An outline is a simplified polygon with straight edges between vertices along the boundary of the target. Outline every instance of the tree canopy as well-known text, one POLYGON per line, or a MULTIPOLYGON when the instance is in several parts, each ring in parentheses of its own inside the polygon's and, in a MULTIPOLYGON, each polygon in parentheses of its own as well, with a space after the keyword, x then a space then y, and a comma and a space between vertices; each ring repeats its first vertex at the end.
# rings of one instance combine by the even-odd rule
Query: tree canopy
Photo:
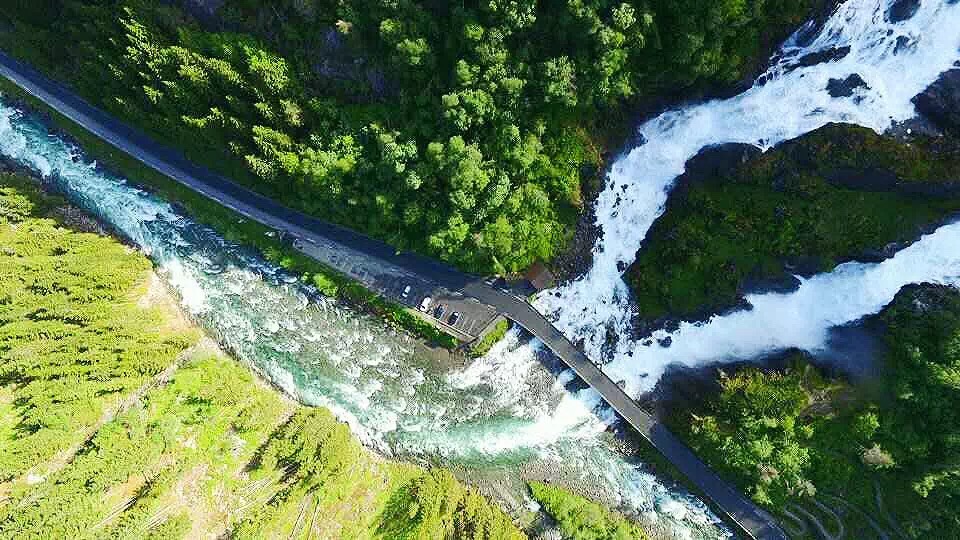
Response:
POLYGON ((603 118, 625 104, 663 91, 733 79, 748 69, 760 50, 760 39, 742 40, 766 27, 797 23, 809 12, 809 0, 645 3, 619 0, 486 1, 462 3, 404 0, 247 0, 225 3, 216 13, 193 17, 194 3, 159 3, 140 0, 20 2, 3 14, 13 27, 4 46, 75 85, 84 96, 186 152, 188 156, 293 207, 381 238, 401 249, 414 249, 477 272, 512 272, 555 256, 566 244, 582 204, 581 182, 601 165, 603 118))

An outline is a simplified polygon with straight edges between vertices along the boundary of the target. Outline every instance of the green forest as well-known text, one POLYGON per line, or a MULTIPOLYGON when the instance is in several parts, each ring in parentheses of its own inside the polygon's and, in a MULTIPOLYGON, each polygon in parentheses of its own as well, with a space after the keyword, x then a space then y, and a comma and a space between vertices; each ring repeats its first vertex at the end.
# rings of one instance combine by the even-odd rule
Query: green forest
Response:
POLYGON ((402 0, 247 0, 228 3, 201 22, 173 4, 132 0, 20 0, 0 14, 2 48, 74 86, 86 98, 186 153, 189 157, 293 207, 381 238, 398 247, 436 256, 470 271, 503 273, 522 270, 535 260, 550 260, 565 247, 583 205, 582 183, 595 182, 613 129, 633 122, 628 107, 662 95, 731 84, 755 68, 765 49, 805 20, 817 3, 812 0, 731 0, 720 2, 551 1, 534 3, 499 0, 460 3, 402 0))
MULTIPOLYGON (((552 262, 568 248, 609 163, 640 116, 670 100, 717 94, 752 76, 775 44, 828 3, 824 0, 493 0, 448 2, 437 0, 11 0, 0 11, 0 48, 69 86, 84 98, 197 162, 290 207, 479 274, 519 274, 536 261, 552 262)), ((647 534, 629 517, 550 483, 529 482, 524 503, 541 506, 536 518, 510 515, 454 471, 390 459, 366 449, 330 411, 294 403, 226 354, 182 315, 143 254, 89 224, 62 197, 42 191, 34 179, 0 172, 0 538, 219 538, 522 539, 545 523, 565 538, 593 540, 647 539, 647 534)), ((772 367, 736 366, 702 384, 709 389, 672 408, 665 421, 706 463, 776 517, 794 538, 960 538, 960 291, 945 285, 910 285, 860 329, 879 338, 879 375, 852 381, 816 366, 813 355, 791 350, 772 367)), ((881 260, 960 210, 960 143, 950 136, 878 134, 869 129, 833 123, 726 168, 683 174, 626 274, 638 315, 646 321, 703 317, 738 305, 751 290, 789 288, 799 276, 826 271, 847 260, 881 260)), ((122 156, 131 169, 118 168, 234 241, 248 245, 322 291, 452 350, 459 344, 453 337, 298 252, 263 228, 176 183, 122 156)), ((462 351, 464 361, 485 355, 511 328, 501 319, 483 339, 462 351)), ((89 134, 77 136, 81 146, 101 150, 108 145, 89 134)))
POLYGON ((808 511, 833 528, 837 514, 843 517, 852 538, 877 537, 877 528, 913 538, 960 538, 960 450, 960 384, 960 292, 947 286, 923 285, 906 287, 875 320, 882 326, 886 350, 880 380, 854 385, 823 375, 804 355, 795 354, 788 369, 765 371, 755 368, 740 369, 733 375, 720 374, 717 393, 691 411, 674 416, 672 423, 701 457, 739 484, 754 500, 780 514, 785 524, 808 511))
MULTIPOLYGON (((76 215, 63 199, 40 192, 32 179, 5 173, 0 176, 0 472, 0 537, 13 539, 50 538, 193 538, 210 534, 233 538, 431 538, 520 539, 526 535, 495 505, 442 469, 428 469, 370 454, 328 410, 299 406, 255 378, 249 369, 221 353, 178 313, 175 300, 156 294, 149 260, 111 237, 77 230, 76 215)), ((575 497, 561 490, 556 497, 575 497)))

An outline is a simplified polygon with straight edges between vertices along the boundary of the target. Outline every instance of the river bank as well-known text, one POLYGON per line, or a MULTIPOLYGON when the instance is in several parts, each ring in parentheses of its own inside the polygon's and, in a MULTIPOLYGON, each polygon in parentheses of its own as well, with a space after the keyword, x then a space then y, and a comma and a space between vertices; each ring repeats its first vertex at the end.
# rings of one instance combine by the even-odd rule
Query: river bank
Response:
MULTIPOLYGON (((169 284, 169 279, 151 269, 136 303, 138 308, 148 310, 156 309, 164 313, 163 332, 202 333, 204 322, 185 306, 183 297, 169 284)), ((211 478, 205 470, 193 470, 176 487, 185 492, 176 503, 176 508, 190 508, 189 515, 192 524, 191 535, 205 535, 214 530, 221 534, 236 526, 243 515, 227 511, 222 507, 214 508, 196 492, 211 478)), ((517 502, 514 493, 528 493, 525 481, 517 484, 509 493, 498 487, 496 472, 487 479, 473 471, 460 468, 458 476, 485 493, 489 493, 489 498, 502 503, 513 512, 515 519, 522 519, 524 523, 542 523, 536 512, 531 512, 529 500, 517 502)), ((144 256, 137 245, 119 231, 97 219, 76 206, 66 203, 51 210, 63 226, 109 238, 144 256)), ((251 380, 260 388, 276 394, 283 404, 281 417, 288 418, 303 407, 288 391, 253 365, 243 362, 256 376, 251 380)), ((242 362, 210 337, 204 337, 191 347, 182 363, 188 366, 196 358, 218 357, 218 362, 242 362)), ((41 189, 50 190, 55 188, 29 169, 4 157, 0 162, 0 174, 16 174, 32 180, 41 189)), ((411 467, 367 448, 373 463, 382 468, 403 470, 403 477, 415 476, 411 467)), ((11 487, 0 485, 0 493, 17 497, 31 482, 21 482, 11 487)), ((48 465, 42 468, 43 474, 33 474, 38 478, 55 475, 72 460, 67 457, 61 466, 48 465)), ((563 479, 554 474, 547 473, 530 476, 558 483, 563 479)), ((227 500, 233 500, 233 494, 227 489, 220 496, 219 505, 230 504, 227 500)), ((177 377, 175 369, 164 375, 160 388, 177 377)), ((101 423, 110 422, 116 415, 125 413, 127 409, 122 409, 101 423)), ((141 392, 141 399, 147 399, 147 389, 141 392)), ((540 525, 536 532, 542 532, 547 525, 540 525)), ((53 194, 58 197, 62 195, 54 190, 53 194)))
POLYGON ((459 362, 463 355, 453 351, 460 345, 456 339, 407 312, 403 306, 396 305, 365 288, 357 282, 297 251, 275 231, 248 219, 170 179, 93 136, 84 129, 27 94, 8 80, 0 78, 0 91, 10 95, 24 109, 35 112, 60 136, 76 145, 97 160, 97 165, 109 173, 114 173, 149 191, 155 192, 174 203, 199 221, 219 231, 227 239, 251 247, 267 260, 294 274, 321 293, 376 316, 421 338, 430 354, 446 362, 459 362))
MULTIPOLYGON (((468 470, 524 460, 541 451, 552 453, 548 442, 526 442, 530 436, 538 436, 540 417, 516 418, 517 412, 536 402, 538 408, 565 400, 566 392, 552 388, 553 377, 547 376, 540 389, 528 388, 529 396, 497 396, 501 388, 453 385, 437 375, 431 363, 411 352, 413 340, 351 315, 318 297, 315 305, 291 276, 253 256, 250 252, 216 237, 215 232, 197 225, 171 207, 111 176, 84 159, 83 155, 34 121, 5 110, 5 151, 36 170, 48 171, 49 179, 139 243, 167 268, 186 306, 232 353, 257 366, 263 375, 302 402, 333 407, 370 446, 423 463, 470 463, 468 470), (505 443, 498 430, 505 420, 522 429, 519 439, 512 434, 509 440, 533 447, 514 450, 498 447, 505 443), (478 396, 487 396, 487 407, 473 403, 478 396), (420 432, 416 424, 437 425, 420 432), (404 408, 413 409, 399 417, 404 408)), ((572 420, 586 423, 589 446, 564 450, 573 462, 548 467, 561 478, 574 479, 600 467, 608 473, 595 478, 605 492, 624 498, 619 502, 652 514, 661 500, 674 504, 674 516, 656 518, 660 526, 670 528, 684 519, 676 507, 697 516, 649 476, 607 452, 604 445, 592 441, 594 419, 579 419, 579 407, 574 407, 572 420), (643 491, 651 483, 657 488, 653 499, 643 491), (626 482, 622 488, 609 482, 626 482)))

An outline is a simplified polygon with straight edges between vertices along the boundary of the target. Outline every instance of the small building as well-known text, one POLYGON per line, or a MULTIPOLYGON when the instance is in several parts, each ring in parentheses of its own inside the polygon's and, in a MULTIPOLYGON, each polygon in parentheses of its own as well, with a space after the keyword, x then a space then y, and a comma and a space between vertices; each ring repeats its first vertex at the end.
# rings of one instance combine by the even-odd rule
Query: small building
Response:
POLYGON ((554 287, 556 283, 553 274, 543 263, 538 261, 529 268, 525 274, 525 278, 536 291, 540 291, 545 289, 554 287))

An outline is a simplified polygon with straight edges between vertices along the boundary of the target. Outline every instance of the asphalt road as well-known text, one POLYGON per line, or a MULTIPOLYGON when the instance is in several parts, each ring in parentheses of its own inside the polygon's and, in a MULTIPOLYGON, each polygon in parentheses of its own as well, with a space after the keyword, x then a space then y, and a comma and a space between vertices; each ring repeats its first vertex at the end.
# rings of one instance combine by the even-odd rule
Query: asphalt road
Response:
POLYGON ((733 486, 720 478, 710 469, 681 441, 660 422, 644 410, 567 338, 540 313, 526 302, 489 287, 479 287, 471 283, 464 292, 496 307, 509 318, 522 326, 542 341, 584 381, 600 394, 611 407, 649 442, 708 498, 718 510, 748 538, 763 539, 787 539, 786 535, 771 516, 752 503, 733 486))
POLYGON ((539 338, 582 379, 602 396, 606 402, 685 475, 742 534, 755 539, 787 539, 773 519, 712 471, 687 447, 664 426, 640 407, 544 317, 523 299, 489 284, 479 277, 461 272, 438 261, 410 253, 398 252, 387 244, 345 228, 331 224, 292 210, 210 171, 190 163, 182 154, 160 144, 85 102, 70 90, 0 52, 0 74, 87 130, 152 168, 235 211, 270 227, 293 235, 303 241, 318 244, 334 243, 377 260, 386 268, 391 268, 403 275, 433 283, 437 287, 462 293, 494 308, 539 338))

